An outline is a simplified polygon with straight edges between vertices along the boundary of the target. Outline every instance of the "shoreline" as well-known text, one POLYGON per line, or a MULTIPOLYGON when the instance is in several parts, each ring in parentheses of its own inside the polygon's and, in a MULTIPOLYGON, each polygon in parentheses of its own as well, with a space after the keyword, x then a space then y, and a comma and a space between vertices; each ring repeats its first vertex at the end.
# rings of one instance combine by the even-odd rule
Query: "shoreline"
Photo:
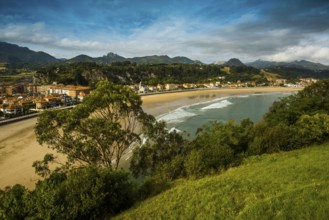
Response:
MULTIPOLYGON (((55 152, 44 146, 39 145, 37 141, 33 129, 38 118, 32 118, 0 126, 0 189, 2 189, 8 185, 21 184, 30 189, 33 189, 37 180, 42 179, 34 173, 34 168, 32 167, 32 163, 37 160, 41 160, 46 153, 53 153, 55 152)), ((221 97, 243 94, 264 93, 287 92, 295 92, 301 90, 300 88, 278 87, 255 87, 251 88, 224 88, 212 89, 192 90, 173 93, 152 94, 152 95, 141 96, 144 111, 155 116, 155 117, 169 112, 183 106, 196 103, 201 101, 205 101, 221 97)))
POLYGON ((217 98, 228 96, 248 94, 261 93, 289 92, 296 92, 302 90, 302 88, 278 87, 248 87, 246 88, 221 88, 193 90, 183 91, 175 93, 166 93, 145 95, 141 96, 143 103, 143 107, 144 111, 155 116, 158 116, 169 112, 185 105, 188 105, 217 98))

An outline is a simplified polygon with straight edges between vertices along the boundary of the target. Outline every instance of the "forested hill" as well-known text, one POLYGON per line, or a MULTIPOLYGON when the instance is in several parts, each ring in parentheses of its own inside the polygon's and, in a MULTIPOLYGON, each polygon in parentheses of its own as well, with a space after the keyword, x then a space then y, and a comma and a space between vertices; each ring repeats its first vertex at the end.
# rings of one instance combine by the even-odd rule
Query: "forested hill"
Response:
POLYGON ((261 69, 268 68, 288 68, 305 69, 319 71, 325 70, 329 70, 329 66, 328 65, 324 65, 320 63, 316 63, 304 60, 289 62, 278 62, 272 61, 256 60, 256 61, 248 63, 246 64, 253 67, 261 69))
POLYGON ((21 47, 17 45, 3 42, 0 42, 0 63, 19 64, 44 64, 57 62, 60 60, 58 60, 54 57, 44 52, 37 52, 33 51, 26 47, 21 47))
POLYGON ((93 62, 101 64, 111 64, 115 62, 129 62, 139 64, 172 64, 176 63, 193 64, 202 64, 202 62, 189 59, 190 58, 180 56, 172 58, 166 55, 160 55, 162 56, 157 55, 138 57, 130 58, 126 58, 114 53, 108 53, 108 54, 101 57, 98 57, 94 58, 84 55, 80 55, 71 59, 70 59, 65 62, 93 62))
MULTIPOLYGON (((225 76, 226 81, 236 82, 239 80, 244 82, 249 81, 255 81, 258 83, 262 83, 266 82, 266 76, 257 69, 248 66, 234 67, 230 67, 230 72, 228 73, 222 70, 222 66, 214 65, 188 64, 138 64, 124 61, 126 62, 115 62, 110 65, 104 64, 98 64, 91 62, 62 63, 39 68, 37 72, 37 78, 39 78, 42 83, 50 83, 54 81, 66 84, 79 84, 84 85, 89 84, 93 84, 102 79, 108 79, 119 84, 134 84, 142 82, 144 84, 157 86, 157 84, 172 83, 182 84, 185 83, 193 83, 214 82, 219 81, 219 77, 225 76)), ((89 57, 84 56, 80 58, 88 61, 89 57)))
POLYGON ((44 52, 37 52, 33 51, 26 47, 21 47, 17 45, 4 42, 0 42, 0 63, 7 63, 12 65, 25 64, 35 65, 36 64, 42 64, 66 62, 70 63, 75 62, 93 62, 101 64, 110 64, 116 62, 128 62, 140 64, 142 63, 147 64, 170 64, 174 63, 197 64, 202 64, 202 62, 192 60, 186 57, 180 56, 174 57, 172 58, 166 55, 158 56, 159 55, 137 57, 131 58, 126 58, 119 55, 111 52, 101 57, 92 57, 85 55, 79 55, 73 58, 69 59, 58 59, 44 52))

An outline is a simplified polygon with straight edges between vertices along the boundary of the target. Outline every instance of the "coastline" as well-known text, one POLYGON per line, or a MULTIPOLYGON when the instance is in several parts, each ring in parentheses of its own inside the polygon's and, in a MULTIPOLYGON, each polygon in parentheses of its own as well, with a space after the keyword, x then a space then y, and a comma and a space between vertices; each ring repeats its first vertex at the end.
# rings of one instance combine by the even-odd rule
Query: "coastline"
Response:
POLYGON ((259 93, 264 93, 287 92, 296 92, 302 90, 302 88, 278 87, 248 87, 246 88, 216 88, 212 89, 192 90, 182 91, 174 93, 167 93, 153 94, 141 96, 143 103, 143 107, 144 111, 155 116, 163 114, 176 109, 185 105, 188 105, 217 98, 228 96, 248 94, 259 93))
MULTIPOLYGON (((44 146, 42 147, 37 141, 33 129, 37 120, 36 118, 32 118, 10 124, 0 126, 0 188, 2 189, 8 185, 21 184, 30 189, 34 188, 35 184, 40 177, 35 174, 32 164, 35 160, 41 160, 46 153, 54 153, 53 151, 44 146)), ((221 97, 244 94, 263 93, 286 92, 295 92, 301 90, 301 88, 277 87, 255 87, 253 88, 222 88, 214 89, 192 90, 184 91, 173 93, 164 93, 151 95, 141 96, 143 103, 143 107, 144 111, 155 116, 163 114, 178 108, 182 106, 209 100, 221 97)))

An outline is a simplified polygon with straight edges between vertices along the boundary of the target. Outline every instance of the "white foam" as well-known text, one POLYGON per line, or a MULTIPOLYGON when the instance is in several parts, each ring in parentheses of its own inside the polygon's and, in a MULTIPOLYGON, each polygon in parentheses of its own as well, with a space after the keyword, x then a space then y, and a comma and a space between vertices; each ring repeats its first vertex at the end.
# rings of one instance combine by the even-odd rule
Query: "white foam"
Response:
POLYGON ((166 114, 161 115, 158 119, 158 121, 164 120, 163 121, 172 123, 183 122, 184 120, 184 118, 191 117, 195 116, 197 114, 184 110, 184 108, 179 108, 175 110, 166 114))
POLYGON ((169 133, 176 131, 174 132, 179 133, 182 131, 174 127, 173 127, 169 130, 169 133))
POLYGON ((214 103, 205 107, 202 108, 202 110, 217 109, 225 108, 226 107, 229 105, 234 104, 232 103, 227 100, 224 100, 217 103, 214 103))
POLYGON ((232 97, 241 98, 249 98, 251 96, 249 95, 236 95, 238 96, 234 96, 232 97))

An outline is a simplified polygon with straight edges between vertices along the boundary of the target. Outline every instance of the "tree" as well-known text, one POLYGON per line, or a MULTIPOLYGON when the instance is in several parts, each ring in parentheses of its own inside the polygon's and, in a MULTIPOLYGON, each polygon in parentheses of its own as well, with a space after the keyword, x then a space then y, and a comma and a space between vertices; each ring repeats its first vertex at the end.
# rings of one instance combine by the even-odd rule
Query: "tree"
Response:
POLYGON ((302 146, 314 144, 312 143, 323 143, 323 142, 328 140, 329 134, 329 115, 327 114, 316 114, 311 116, 307 115, 304 115, 300 117, 296 124, 297 132, 298 130, 299 141, 302 146))
MULTIPOLYGON (((155 121, 154 117, 144 113, 141 106, 142 102, 139 96, 127 87, 116 85, 108 81, 100 81, 92 92, 83 102, 71 110, 61 110, 45 111, 39 116, 35 130, 38 142, 46 145, 60 153, 67 155, 68 161, 66 165, 70 166, 79 163, 83 165, 88 164, 100 167, 111 167, 117 170, 121 159, 128 149, 136 143, 140 142, 140 135, 146 125, 155 121)), ((42 165, 48 165, 49 159, 53 157, 47 155, 47 161, 42 165)), ((34 165, 38 166, 38 162, 34 165)))
POLYGON ((162 121, 151 124, 145 132, 145 136, 147 137, 146 143, 139 148, 135 148, 131 162, 130 168, 133 174, 137 177, 138 175, 149 176, 155 176, 162 180, 171 180, 181 175, 183 170, 183 159, 186 152, 186 142, 182 136, 175 131, 169 132, 166 128, 166 123, 162 121))
POLYGON ((128 174, 120 171, 113 171, 109 168, 98 168, 90 166, 73 170, 68 173, 53 173, 48 178, 43 181, 38 183, 32 195, 29 208, 30 214, 37 219, 100 219, 106 215, 112 216, 129 207, 134 203, 135 199, 134 185, 129 180, 128 174))
POLYGON ((301 116, 305 114, 310 115, 314 115, 320 113, 329 114, 329 79, 321 80, 307 87, 303 90, 294 95, 286 97, 277 102, 272 105, 269 111, 264 118, 266 122, 273 126, 278 124, 282 124, 291 125, 295 124, 301 116))
POLYGON ((12 187, 7 187, 3 190, 0 189, 0 219, 25 219, 28 215, 29 214, 27 201, 28 203, 29 199, 29 192, 24 186, 17 184, 12 187))
POLYGON ((228 168, 230 166, 238 164, 242 156, 247 150, 250 137, 250 133, 253 127, 253 123, 248 119, 242 120, 240 125, 235 123, 234 121, 222 122, 211 122, 202 128, 195 139, 191 144, 192 149, 184 163, 188 176, 202 176, 228 168))

